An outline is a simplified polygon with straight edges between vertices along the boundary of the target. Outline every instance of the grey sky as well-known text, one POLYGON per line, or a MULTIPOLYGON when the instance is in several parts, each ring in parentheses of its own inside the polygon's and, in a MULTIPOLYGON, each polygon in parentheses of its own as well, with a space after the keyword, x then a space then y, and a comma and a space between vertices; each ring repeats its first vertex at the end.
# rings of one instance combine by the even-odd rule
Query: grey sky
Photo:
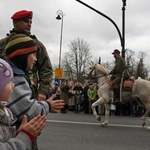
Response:
MULTIPOLYGON (((43 42, 47 49, 51 59, 52 64, 58 64, 59 51, 60 43, 60 33, 61 21, 56 20, 56 14, 57 10, 62 10, 65 15, 64 18, 63 36, 62 51, 62 58, 64 53, 68 51, 68 44, 70 44, 70 41, 75 39, 79 37, 86 41, 89 45, 92 53, 95 58, 101 57, 103 62, 109 61, 113 60, 112 53, 113 49, 117 48, 121 50, 121 46, 119 36, 113 24, 105 18, 101 16, 93 11, 74 0, 1 0, 0 5, 0 11, 1 9, 0 17, 1 21, 0 38, 3 38, 8 31, 12 28, 12 22, 10 18, 14 12, 18 11, 23 9, 32 10, 34 14, 33 19, 32 30, 32 34, 34 34, 43 42)), ((136 56, 141 51, 147 53, 146 62, 150 64, 149 60, 150 56, 150 20, 149 22, 150 14, 150 0, 127 0, 126 3, 127 4, 125 13, 126 19, 125 37, 126 39, 125 48, 130 49, 136 52, 136 56)), ((121 32, 122 30, 122 0, 81 0, 84 2, 105 14, 115 21, 121 32)))

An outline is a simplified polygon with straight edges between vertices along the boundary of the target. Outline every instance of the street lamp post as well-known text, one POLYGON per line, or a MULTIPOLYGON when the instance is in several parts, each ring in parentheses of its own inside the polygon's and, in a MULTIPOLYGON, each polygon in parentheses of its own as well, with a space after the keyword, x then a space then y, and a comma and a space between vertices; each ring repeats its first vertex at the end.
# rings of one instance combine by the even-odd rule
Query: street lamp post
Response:
POLYGON ((119 35, 120 40, 122 49, 122 57, 125 58, 125 12, 126 0, 122 0, 123 4, 122 11, 122 36, 121 33, 118 27, 114 21, 109 17, 101 12, 90 6, 80 0, 75 0, 78 2, 82 4, 91 9, 97 13, 101 15, 107 19, 111 22, 112 22, 112 23, 115 27, 119 35))
POLYGON ((60 41, 60 45, 59 58, 59 69, 61 67, 60 63, 61 65, 61 54, 62 44, 62 40, 63 26, 63 17, 64 15, 62 10, 58 10, 56 13, 57 15, 56 19, 59 20, 61 20, 61 28, 60 41))
POLYGON ((123 4, 122 9, 122 57, 125 58, 125 12, 126 0, 122 0, 123 4))

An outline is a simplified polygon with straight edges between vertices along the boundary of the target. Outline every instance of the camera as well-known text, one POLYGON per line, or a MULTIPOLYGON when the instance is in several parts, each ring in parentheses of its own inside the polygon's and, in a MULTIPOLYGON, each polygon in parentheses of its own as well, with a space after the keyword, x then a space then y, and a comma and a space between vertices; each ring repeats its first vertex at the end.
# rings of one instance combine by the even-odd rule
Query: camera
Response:
POLYGON ((60 93, 56 92, 58 93, 55 93, 56 97, 55 96, 54 100, 59 100, 60 98, 60 93))

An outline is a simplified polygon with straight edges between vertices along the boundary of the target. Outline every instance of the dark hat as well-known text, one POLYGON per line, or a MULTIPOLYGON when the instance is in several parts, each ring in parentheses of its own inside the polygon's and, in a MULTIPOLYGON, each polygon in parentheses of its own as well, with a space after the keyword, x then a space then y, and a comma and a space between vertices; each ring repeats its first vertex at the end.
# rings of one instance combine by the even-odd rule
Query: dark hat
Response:
POLYGON ((117 49, 116 48, 112 54, 117 54, 115 53, 120 54, 120 51, 117 49))
POLYGON ((13 76, 12 68, 10 66, 6 61, 0 58, 0 93, 4 90, 5 86, 12 80, 13 76))
POLYGON ((30 38, 30 37, 23 34, 16 34, 12 36, 9 40, 5 47, 6 53, 6 55, 7 59, 11 59, 18 56, 26 54, 29 54, 34 52, 37 51, 37 47, 36 44, 33 39, 30 38))
POLYGON ((32 19, 33 12, 32 11, 22 10, 20 11, 19 11, 13 14, 11 18, 11 19, 16 20, 24 18, 28 18, 32 19))

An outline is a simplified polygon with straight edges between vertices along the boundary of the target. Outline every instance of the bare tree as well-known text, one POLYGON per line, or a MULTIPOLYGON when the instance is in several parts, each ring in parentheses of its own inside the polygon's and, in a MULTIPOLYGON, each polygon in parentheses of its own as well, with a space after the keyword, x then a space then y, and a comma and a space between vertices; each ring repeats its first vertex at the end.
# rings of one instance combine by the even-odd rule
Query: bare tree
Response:
POLYGON ((136 78, 140 77, 144 79, 147 78, 148 78, 148 70, 145 66, 144 61, 144 59, 146 55, 147 54, 143 52, 139 52, 138 56, 139 60, 139 62, 137 64, 136 77, 136 78))
POLYGON ((135 68, 136 65, 136 62, 134 56, 135 56, 135 52, 134 51, 130 49, 126 49, 126 61, 125 59, 126 63, 126 64, 129 70, 130 75, 133 76, 135 75, 136 66, 135 68))
POLYGON ((65 71, 67 68, 67 70, 69 69, 74 75, 76 79, 76 80, 81 81, 83 80, 83 74, 85 74, 87 68, 91 58, 92 58, 92 56, 90 52, 89 44, 85 41, 83 39, 77 38, 70 42, 69 46, 68 44, 69 50, 67 53, 65 53, 63 61, 63 65, 65 66, 65 71))

